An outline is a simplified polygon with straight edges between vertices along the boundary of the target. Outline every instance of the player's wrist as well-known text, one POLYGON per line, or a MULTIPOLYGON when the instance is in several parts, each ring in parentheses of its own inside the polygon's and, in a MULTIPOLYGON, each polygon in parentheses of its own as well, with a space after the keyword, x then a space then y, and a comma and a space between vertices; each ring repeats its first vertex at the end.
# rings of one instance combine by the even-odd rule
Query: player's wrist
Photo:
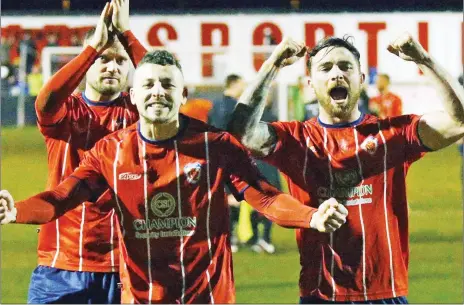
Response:
POLYGON ((317 212, 315 213, 313 213, 311 217, 310 222, 309 224, 311 229, 317 230, 316 217, 317 219, 317 212))
POLYGON ((95 41, 90 41, 88 45, 94 49, 99 53, 102 51, 103 47, 102 45, 95 41))
POLYGON ((430 68, 433 66, 433 61, 431 57, 428 53, 423 53, 420 59, 416 60, 416 64, 423 65, 424 65, 430 68))
POLYGON ((16 207, 13 207, 13 208, 11 212, 11 218, 10 223, 16 223, 17 215, 17 211, 16 207))
POLYGON ((115 28, 118 34, 122 34, 130 30, 130 28, 128 24, 124 24, 124 25, 115 26, 115 28))
POLYGON ((272 55, 264 62, 263 66, 266 67, 267 70, 276 69, 280 69, 282 61, 278 61, 280 60, 274 55, 272 55))

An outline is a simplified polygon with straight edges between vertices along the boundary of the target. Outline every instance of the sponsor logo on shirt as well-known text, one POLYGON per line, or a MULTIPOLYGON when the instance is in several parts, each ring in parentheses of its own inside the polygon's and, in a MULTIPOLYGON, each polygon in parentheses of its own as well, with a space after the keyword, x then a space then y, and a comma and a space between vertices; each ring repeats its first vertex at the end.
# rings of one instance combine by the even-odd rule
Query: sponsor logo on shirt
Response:
POLYGON ((176 209, 177 204, 175 199, 170 193, 162 192, 156 195, 152 198, 150 206, 155 218, 151 217, 148 219, 135 219, 133 222, 133 228, 135 231, 135 238, 140 239, 152 238, 155 239, 171 237, 192 236, 195 232, 197 221, 196 217, 187 216, 181 217, 170 217, 176 209))
POLYGON ((362 180, 360 175, 357 170, 353 169, 349 169, 351 170, 339 171, 334 171, 334 176, 335 182, 337 185, 346 187, 349 186, 354 186, 358 185, 361 181, 362 180))
POLYGON ((371 135, 365 139, 361 145, 361 148, 367 152, 371 155, 374 155, 377 150, 378 144, 378 140, 371 135))
POLYGON ((135 230, 135 237, 138 239, 154 238, 154 239, 170 237, 191 236, 195 233, 195 230, 197 222, 196 217, 171 217, 173 218, 155 219, 149 219, 148 222, 144 219, 137 219, 133 221, 133 227, 135 230))
POLYGON ((165 217, 170 216, 173 212, 176 206, 176 202, 174 198, 171 194, 165 192, 161 192, 152 198, 151 203, 151 209, 156 216, 161 217, 165 217))
POLYGON ((352 187, 337 187, 331 190, 326 187, 318 187, 317 192, 318 197, 320 197, 319 202, 321 203, 326 200, 332 197, 336 198, 340 202, 347 206, 357 205, 362 204, 372 203, 373 188, 373 184, 368 184, 352 187))
POLYGON ((127 173, 123 173, 119 174, 119 180, 137 180, 141 178, 142 176, 142 174, 137 174, 126 172, 127 173))
POLYGON ((201 165, 199 162, 195 162, 193 163, 188 163, 188 164, 184 166, 184 172, 186 176, 187 180, 190 184, 196 184, 199 182, 201 175, 201 165))

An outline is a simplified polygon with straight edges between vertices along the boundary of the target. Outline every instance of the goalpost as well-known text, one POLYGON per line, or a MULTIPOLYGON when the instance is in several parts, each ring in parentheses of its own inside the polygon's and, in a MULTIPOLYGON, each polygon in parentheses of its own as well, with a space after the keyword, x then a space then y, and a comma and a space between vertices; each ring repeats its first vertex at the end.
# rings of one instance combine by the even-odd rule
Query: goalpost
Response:
POLYGON ((42 71, 43 79, 44 83, 48 81, 51 76, 60 68, 81 52, 82 52, 82 47, 45 47, 42 49, 41 58, 42 71))

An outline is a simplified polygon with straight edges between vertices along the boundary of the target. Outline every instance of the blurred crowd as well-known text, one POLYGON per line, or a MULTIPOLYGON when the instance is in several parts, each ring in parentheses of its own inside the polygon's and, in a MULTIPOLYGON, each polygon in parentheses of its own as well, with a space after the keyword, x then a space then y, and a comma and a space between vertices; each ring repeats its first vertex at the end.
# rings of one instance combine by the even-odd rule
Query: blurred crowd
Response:
MULTIPOLYGON (((27 96, 35 97, 43 84, 43 78, 41 69, 41 52, 44 47, 69 46, 82 46, 82 37, 77 33, 73 33, 69 36, 61 35, 56 32, 48 32, 47 34, 39 33, 35 33, 24 31, 20 35, 10 34, 2 34, 1 38, 0 51, 2 93, 3 97, 9 96, 14 97, 18 96, 23 88, 26 92, 27 96), (25 72, 24 83, 22 85, 23 79, 20 74, 21 68, 21 64, 25 72)), ((53 72, 60 68, 60 61, 64 64, 67 60, 64 58, 56 60, 52 68, 53 72)))

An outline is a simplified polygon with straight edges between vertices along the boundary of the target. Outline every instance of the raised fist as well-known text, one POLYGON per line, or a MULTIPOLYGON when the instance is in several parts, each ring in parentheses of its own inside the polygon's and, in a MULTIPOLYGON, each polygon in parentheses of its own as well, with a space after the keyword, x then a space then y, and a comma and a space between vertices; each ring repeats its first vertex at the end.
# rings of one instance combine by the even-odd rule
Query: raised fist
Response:
POLYGON ((428 58, 428 54, 418 41, 413 38, 410 33, 404 33, 389 45, 387 49, 392 53, 407 61, 412 61, 419 64, 424 62, 428 58))
POLYGON ((341 204, 339 204, 335 198, 330 198, 322 203, 319 207, 317 212, 313 214, 310 223, 310 227, 324 233, 330 233, 335 231, 339 228, 346 222, 346 218, 348 214, 348 210, 341 204))
POLYGON ((277 47, 276 47, 271 55, 272 60, 273 60, 275 65, 280 67, 284 67, 292 64, 297 61, 305 55, 307 51, 307 47, 303 41, 297 41, 289 37, 285 37, 277 47))
POLYGON ((13 198, 10 193, 6 190, 1 190, 0 193, 0 224, 4 225, 13 222, 15 222, 16 218, 16 211, 13 198))

